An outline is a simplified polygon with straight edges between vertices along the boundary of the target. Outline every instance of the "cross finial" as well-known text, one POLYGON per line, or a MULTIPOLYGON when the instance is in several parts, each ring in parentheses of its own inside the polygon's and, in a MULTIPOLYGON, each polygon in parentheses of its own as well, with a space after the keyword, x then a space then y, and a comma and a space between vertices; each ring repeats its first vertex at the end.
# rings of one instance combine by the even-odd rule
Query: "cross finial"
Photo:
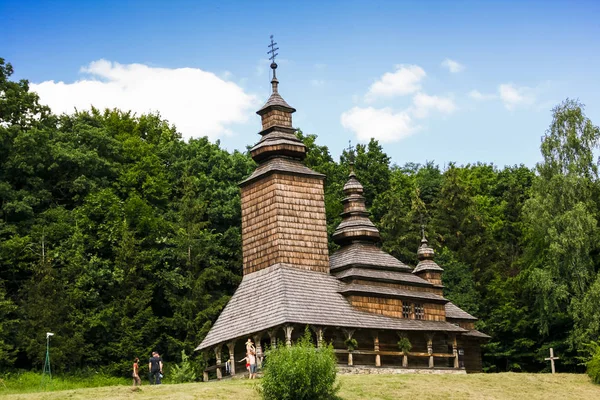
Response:
POLYGON ((428 242, 425 235, 425 230, 426 226, 423 222, 421 225, 421 232, 422 236, 421 243, 423 244, 427 244, 428 242))
POLYGON ((269 59, 272 62, 270 66, 273 70, 273 76, 275 79, 275 71, 277 67, 275 60, 278 55, 277 50, 278 52, 279 48, 274 46, 277 46, 277 43, 273 41, 274 36, 270 34, 270 44, 267 46, 271 48, 270 49, 267 53, 269 56, 270 54, 269 59))
POLYGON ((351 173, 355 172, 353 170, 355 158, 354 148, 352 145, 351 140, 349 140, 349 144, 347 149, 348 153, 348 157, 350 169, 350 173, 351 173))

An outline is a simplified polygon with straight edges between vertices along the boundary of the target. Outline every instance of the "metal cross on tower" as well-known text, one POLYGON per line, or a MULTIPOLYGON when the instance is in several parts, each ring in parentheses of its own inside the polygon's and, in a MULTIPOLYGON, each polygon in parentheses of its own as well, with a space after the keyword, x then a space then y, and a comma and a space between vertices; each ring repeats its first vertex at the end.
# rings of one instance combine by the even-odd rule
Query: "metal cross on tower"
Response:
POLYGON ((268 47, 272 48, 266 53, 270 55, 269 60, 271 60, 272 61, 271 68, 273 68, 273 63, 276 67, 275 59, 277 55, 278 57, 278 53, 275 52, 279 50, 279 48, 278 47, 274 47, 278 44, 273 40, 274 36, 270 34, 270 38, 271 42, 268 46, 268 47))
POLYGON ((348 155, 348 161, 351 169, 353 169, 355 159, 355 155, 354 148, 351 143, 351 140, 349 140, 349 144, 347 149, 348 155))

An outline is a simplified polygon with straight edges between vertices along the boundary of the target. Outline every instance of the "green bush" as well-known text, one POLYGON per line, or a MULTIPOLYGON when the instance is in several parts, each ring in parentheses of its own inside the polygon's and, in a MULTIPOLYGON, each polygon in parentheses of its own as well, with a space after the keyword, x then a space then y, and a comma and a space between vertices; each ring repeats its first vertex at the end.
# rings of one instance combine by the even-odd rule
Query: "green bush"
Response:
POLYGON ((356 339, 352 338, 349 338, 344 341, 344 342, 346 346, 349 351, 352 351, 358 348, 358 343, 356 339))
POLYGON ((401 337, 399 341, 397 343, 399 350, 404 353, 408 353, 412 349, 412 345, 410 341, 407 337, 401 337))
POLYGON ((281 347, 267 350, 263 379, 258 387, 259 392, 265 400, 320 400, 335 399, 340 385, 336 383, 337 363, 334 351, 331 345, 316 348, 313 343, 308 328, 306 328, 304 335, 297 343, 289 347, 281 347))
POLYGON ((587 369, 587 373, 593 382, 600 385, 600 343, 592 342, 589 346, 590 354, 591 352, 591 357, 586 364, 587 369))
POLYGON ((183 383, 192 382, 196 381, 197 377, 195 369, 190 360, 188 354, 187 356, 184 349, 181 353, 182 359, 181 363, 171 368, 170 372, 170 381, 174 383, 183 383))

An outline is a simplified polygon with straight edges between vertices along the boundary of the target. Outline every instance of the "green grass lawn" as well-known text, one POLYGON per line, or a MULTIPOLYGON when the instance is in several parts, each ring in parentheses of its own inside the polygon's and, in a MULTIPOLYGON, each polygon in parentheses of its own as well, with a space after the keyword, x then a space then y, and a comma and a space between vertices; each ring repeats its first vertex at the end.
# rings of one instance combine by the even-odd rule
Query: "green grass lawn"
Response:
MULTIPOLYGON (((420 399, 524 399, 528 400, 541 399, 600 399, 600 386, 592 384, 587 376, 582 374, 531 374, 504 373, 496 374, 450 375, 340 375, 341 388, 340 395, 342 399, 351 400, 364 399, 373 400, 420 399)), ((4 395, 0 386, 0 396, 8 400, 57 399, 91 399, 95 400, 112 399, 145 399, 158 398, 162 400, 207 399, 247 400, 260 399, 254 387, 258 381, 240 380, 228 380, 203 383, 152 386, 144 385, 137 392, 126 386, 117 386, 70 390, 41 393, 11 394, 4 395)))

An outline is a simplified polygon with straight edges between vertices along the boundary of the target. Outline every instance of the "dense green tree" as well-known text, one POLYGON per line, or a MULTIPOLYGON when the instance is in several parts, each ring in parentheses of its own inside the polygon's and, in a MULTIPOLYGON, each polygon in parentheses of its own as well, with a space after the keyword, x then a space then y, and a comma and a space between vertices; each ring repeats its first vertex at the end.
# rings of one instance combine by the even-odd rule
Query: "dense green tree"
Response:
POLYGON ((553 120, 543 139, 541 148, 543 159, 536 167, 540 177, 534 182, 532 196, 525 204, 524 211, 527 223, 528 247, 526 262, 528 266, 525 272, 532 299, 537 324, 541 334, 562 342, 569 336, 572 349, 595 338, 599 335, 597 320, 597 310, 590 310, 588 305, 590 300, 597 297, 597 289, 594 284, 598 274, 598 264, 595 258, 599 251, 598 230, 598 168, 593 156, 600 139, 600 129, 592 124, 583 112, 583 106, 576 101, 566 100, 553 110, 553 120))

